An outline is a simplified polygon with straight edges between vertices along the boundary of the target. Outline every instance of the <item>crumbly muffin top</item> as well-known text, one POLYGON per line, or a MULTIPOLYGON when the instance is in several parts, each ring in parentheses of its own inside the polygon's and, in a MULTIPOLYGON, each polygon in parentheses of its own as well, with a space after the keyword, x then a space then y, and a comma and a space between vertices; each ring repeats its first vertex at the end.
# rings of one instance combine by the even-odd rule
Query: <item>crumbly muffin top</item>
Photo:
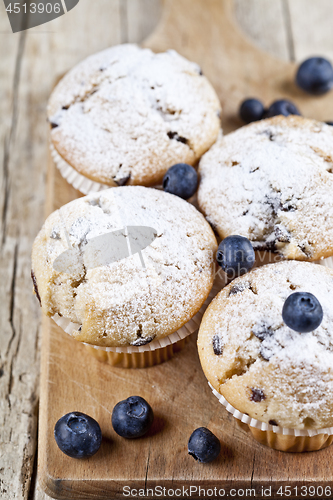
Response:
POLYGON ((198 65, 187 60, 174 51, 157 54, 148 49, 142 49, 132 43, 113 47, 91 56, 76 66, 62 79, 53 92, 49 100, 48 115, 51 126, 51 139, 58 153, 76 170, 92 180, 112 186, 129 184, 152 185, 161 182, 164 174, 171 165, 180 162, 194 164, 216 139, 220 128, 220 103, 213 88, 201 71, 198 65))
POLYGON ((95 345, 111 346, 142 345, 173 333, 196 314, 207 297, 213 284, 214 272, 213 260, 217 245, 215 237, 209 225, 204 218, 192 205, 173 195, 154 189, 135 186, 110 189, 72 201, 49 216, 34 243, 32 254, 32 270, 43 310, 48 315, 59 314, 82 326, 72 335, 78 340, 95 345))
POLYGON ((222 238, 232 234, 239 234, 250 239, 255 249, 276 251, 289 259, 306 260, 310 261, 333 255, 333 127, 324 123, 295 116, 284 117, 280 116, 250 124, 220 139, 201 159, 199 171, 201 178, 198 194, 199 206, 222 238))
POLYGON ((317 264, 293 261, 285 261, 257 268, 232 282, 220 292, 207 309, 199 330, 198 347, 201 364, 207 378, 214 388, 235 408, 251 417, 273 425, 298 429, 318 429, 333 426, 333 270, 317 264), (324 314, 322 324, 312 332, 302 334, 292 330, 283 323, 282 309, 287 296, 296 291, 311 292, 320 301, 324 314))

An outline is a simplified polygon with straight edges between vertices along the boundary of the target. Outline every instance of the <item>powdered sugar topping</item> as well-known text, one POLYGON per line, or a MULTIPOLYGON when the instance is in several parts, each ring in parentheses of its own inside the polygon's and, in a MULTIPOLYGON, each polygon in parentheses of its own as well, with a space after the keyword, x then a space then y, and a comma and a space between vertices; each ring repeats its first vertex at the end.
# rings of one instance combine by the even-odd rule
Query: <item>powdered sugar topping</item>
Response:
POLYGON ((88 58, 68 73, 58 85, 51 96, 48 109, 49 119, 53 127, 51 133, 53 143, 60 155, 79 172, 95 181, 110 185, 139 184, 153 185, 160 182, 167 168, 180 161, 192 164, 215 142, 220 126, 219 115, 220 105, 215 92, 196 64, 188 61, 173 51, 155 54, 148 49, 141 49, 135 45, 128 44, 110 48, 88 58))
POLYGON ((250 239, 255 248, 273 250, 282 253, 285 257, 303 260, 316 260, 333 254, 333 199, 331 195, 333 187, 333 128, 323 123, 291 116, 289 117, 277 117, 252 124, 222 138, 205 154, 200 163, 201 182, 198 193, 199 204, 209 220, 217 229, 222 238, 232 234, 240 234, 250 239))
POLYGON ((271 418, 283 427, 304 428, 325 428, 333 425, 333 377, 332 373, 333 359, 333 312, 332 308, 333 286, 333 270, 313 264, 290 261, 271 264, 254 270, 247 275, 237 279, 217 296, 206 312, 200 329, 198 343, 204 369, 208 379, 217 390, 237 409, 267 423, 271 418), (324 311, 322 324, 315 331, 304 334, 292 330, 284 324, 282 317, 282 309, 287 296, 297 291, 310 292, 317 297, 324 311), (251 387, 260 388, 266 397, 260 404, 251 402, 249 392, 251 387), (215 355, 212 346, 214 337, 218 337, 223 353, 219 356, 215 355), (239 293, 230 294, 231 288, 237 284, 239 293))
POLYGON ((213 255, 216 248, 216 240, 209 226, 200 213, 191 205, 181 199, 157 190, 140 187, 114 188, 76 200, 63 207, 48 218, 34 245, 33 266, 45 311, 51 315, 58 313, 83 326, 74 336, 78 339, 95 345, 116 346, 132 344, 139 339, 161 338, 178 329, 196 313, 209 294, 213 281, 213 255), (96 253, 99 249, 93 242, 106 233, 111 236, 110 245, 118 245, 124 257, 116 261, 102 262, 96 253), (139 227, 153 230, 153 241, 142 249, 139 242, 135 240, 139 227), (70 272, 60 272, 55 263, 70 251, 70 272), (61 239, 50 237, 56 230, 61 239), (86 263, 96 262, 100 264, 90 266, 86 263), (87 258, 88 247, 91 254, 87 258))

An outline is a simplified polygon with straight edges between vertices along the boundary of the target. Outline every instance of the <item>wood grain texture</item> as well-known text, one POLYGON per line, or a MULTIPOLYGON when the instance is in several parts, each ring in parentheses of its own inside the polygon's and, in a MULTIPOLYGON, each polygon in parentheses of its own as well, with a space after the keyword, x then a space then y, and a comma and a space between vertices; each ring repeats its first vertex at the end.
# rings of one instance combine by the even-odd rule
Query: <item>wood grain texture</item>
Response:
POLYGON ((284 0, 275 0, 273 3, 268 0, 234 0, 234 13, 235 19, 245 34, 252 42, 261 49, 275 56, 287 61, 291 60, 288 43, 288 36, 285 12, 284 0))
MULTIPOLYGON (((126 0, 131 6, 124 8, 125 0, 81 0, 78 6, 65 16, 46 25, 30 30, 25 34, 12 35, 2 2, 0 2, 0 103, 1 117, 0 140, 0 190, 0 224, 2 237, 0 270, 1 274, 0 355, 0 443, 0 497, 6 499, 26 499, 33 495, 34 481, 29 494, 29 487, 33 469, 36 446, 36 413, 38 406, 39 320, 38 306, 31 295, 30 268, 30 246, 44 219, 45 167, 47 160, 47 133, 45 108, 49 93, 57 77, 85 56, 112 44, 128 41, 141 41, 147 34, 148 26, 153 26, 159 16, 160 0, 126 0)), ((235 14, 238 24, 255 43, 277 55, 290 54, 290 44, 294 45, 297 61, 312 54, 323 54, 332 58, 332 0, 285 0, 274 2, 259 0, 236 0, 235 14), (289 10, 289 29, 284 9, 286 4, 289 10), (247 6, 249 2, 257 15, 252 15, 247 6), (272 17, 272 10, 279 13, 272 17), (280 30, 282 20, 285 26, 280 30), (266 24, 272 27, 264 30, 266 24)), ((48 498, 38 487, 34 494, 35 500, 43 500, 48 498)), ((49 207, 53 206, 50 192, 46 195, 49 207)), ((61 202, 74 194, 63 193, 61 202)), ((322 116, 332 119, 332 114, 328 112, 322 116)))
MULTIPOLYGON (((325 485, 332 484, 328 479, 332 464, 330 449, 315 453, 297 455, 281 453, 262 446, 240 430, 235 421, 219 404, 210 392, 200 367, 194 337, 189 346, 167 363, 140 371, 111 368, 90 357, 83 346, 77 344, 50 321, 45 320, 43 331, 41 406, 39 442, 39 480, 47 493, 59 499, 106 498, 122 498, 124 485, 143 490, 148 497, 148 491, 158 485, 167 488, 197 487, 224 488, 229 493, 231 488, 256 488, 256 498, 262 498, 261 487, 272 487, 275 493, 280 485, 299 486, 305 482, 325 485), (74 410, 86 412, 98 420, 105 437, 100 452, 87 461, 79 462, 63 456, 56 446, 53 435, 54 424, 61 415, 74 410), (114 433, 110 424, 110 415, 115 402, 137 393, 146 398, 156 411, 156 421, 150 435, 140 440, 124 441, 114 433), (205 468, 186 454, 187 441, 192 431, 199 426, 209 427, 222 441, 222 453, 218 460, 205 468)), ((167 0, 161 22, 156 31, 144 44, 156 50, 174 48, 187 57, 200 63, 204 72, 213 83, 224 104, 223 126, 227 131, 237 127, 237 109, 241 98, 254 92, 266 99, 273 99, 278 92, 296 93, 292 83, 295 66, 275 59, 259 51, 243 38, 232 19, 232 4, 227 0, 206 0, 204 11, 200 0, 167 0)), ((54 193, 53 209, 76 196, 75 192, 70 190, 51 164, 50 191, 54 193)), ((307 105, 312 114, 318 117, 317 101, 313 100, 307 105)), ((324 102, 333 111, 332 97, 324 102)), ((191 498, 202 498, 198 490, 191 498)))
POLYGON ((20 147, 26 144, 28 133, 25 127, 29 125, 31 117, 23 124, 20 117, 27 112, 29 104, 27 100, 28 86, 23 79, 26 38, 24 33, 13 36, 10 44, 3 43, 9 28, 7 18, 1 3, 0 10, 0 57, 3 67, 0 75, 1 85, 0 111, 3 122, 0 147, 1 167, 1 196, 0 263, 1 303, 0 326, 1 335, 0 372, 0 440, 1 444, 0 465, 0 498, 19 498, 27 496, 33 467, 36 446, 38 366, 37 351, 39 324, 36 304, 26 292, 26 287, 29 282, 30 236, 36 228, 30 221, 31 214, 42 207, 44 195, 44 187, 38 179, 41 172, 40 167, 30 172, 31 164, 31 157, 26 147, 21 155, 20 147), (39 192, 34 197, 23 179, 29 174, 39 192))
POLYGON ((309 0, 287 0, 290 14, 290 20, 296 60, 301 61, 308 57, 317 55, 326 57, 333 61, 333 38, 332 33, 333 3, 329 0, 316 0, 316 2, 309 0))
POLYGON ((57 76, 90 53, 120 41, 119 0, 99 0, 92 9, 89 0, 82 0, 77 8, 68 14, 44 26, 13 35, 3 5, 0 1, 0 58, 1 62, 0 83, 0 104, 2 125, 0 140, 1 176, 0 259, 1 293, 0 338, 0 394, 1 398, 0 423, 0 497, 6 499, 27 499, 32 492, 30 488, 34 469, 37 438, 38 387, 39 381, 40 317, 39 307, 31 293, 30 263, 31 245, 44 220, 45 184, 46 175, 48 130, 46 123, 46 103, 57 76), (104 16, 110 27, 115 18, 114 29, 104 31, 96 38, 96 26, 104 16), (76 35, 66 39, 64 33, 76 35), (84 29, 77 30, 78 25, 84 29))
POLYGON ((127 31, 127 41, 132 42, 139 43, 152 33, 160 18, 162 13, 162 2, 159 0, 126 0, 127 31))
MULTIPOLYGON (((55 56, 52 61, 51 78, 53 78, 49 92, 58 78, 74 64, 90 54, 109 46, 130 41, 141 41, 151 31, 151 27, 156 25, 160 10, 160 0, 129 0, 130 4, 127 8, 127 0, 116 1, 110 6, 110 0, 100 0, 94 4, 96 8, 91 9, 91 4, 86 0, 80 0, 80 20, 73 9, 72 19, 61 18, 62 25, 57 28, 56 32, 52 36, 48 50, 50 55, 55 56), (79 32, 81 37, 75 44, 73 38, 79 32), (72 44, 70 53, 66 54, 68 43, 72 44), (59 62, 59 53, 65 56, 59 62), (76 27, 80 25, 80 31, 76 27)), ((69 201, 82 195, 64 181, 57 170, 51 168, 48 172, 46 188, 45 217, 53 211, 69 201)), ((50 498, 44 491, 37 478, 32 486, 31 492, 34 500, 46 500, 50 498)), ((48 96, 46 95, 43 103, 45 108, 48 96)), ((44 153, 47 162, 47 147, 44 153)))

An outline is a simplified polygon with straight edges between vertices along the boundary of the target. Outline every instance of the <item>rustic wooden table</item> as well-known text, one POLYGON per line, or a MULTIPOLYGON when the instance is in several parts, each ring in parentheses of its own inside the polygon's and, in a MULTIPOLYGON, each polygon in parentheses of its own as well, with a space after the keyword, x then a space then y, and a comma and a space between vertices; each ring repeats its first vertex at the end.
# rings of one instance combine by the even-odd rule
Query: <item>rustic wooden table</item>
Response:
MULTIPOLYGON (((30 254, 32 243, 44 219, 47 146, 46 102, 57 77, 86 56, 108 46, 129 41, 140 42, 152 31, 159 19, 162 9, 161 0, 80 0, 79 5, 69 13, 45 25, 12 35, 3 2, 0 2, 0 112, 1 119, 0 138, 1 177, 0 213, 0 291, 0 498, 9 499, 44 500, 48 498, 40 489, 36 472, 40 345, 40 312, 37 302, 31 293, 30 254)), ((245 34, 259 47, 285 60, 300 60, 310 55, 323 55, 333 60, 333 4, 331 0, 234 0, 234 16, 245 34)))

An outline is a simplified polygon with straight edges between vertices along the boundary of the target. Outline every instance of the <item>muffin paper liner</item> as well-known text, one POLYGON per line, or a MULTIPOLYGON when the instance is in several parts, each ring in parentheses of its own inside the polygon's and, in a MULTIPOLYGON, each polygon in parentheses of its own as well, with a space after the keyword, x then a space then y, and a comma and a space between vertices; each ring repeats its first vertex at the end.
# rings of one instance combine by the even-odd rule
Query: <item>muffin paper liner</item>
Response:
POLYGON ((88 178, 84 176, 75 170, 70 164, 66 162, 56 150, 52 143, 50 143, 50 150, 51 156, 56 166, 60 172, 63 178, 76 189, 85 195, 98 192, 105 189, 112 187, 108 185, 99 183, 88 178))
MULTIPOLYGON (((219 283, 215 282, 208 297, 200 309, 188 322, 175 332, 161 339, 152 341, 148 344, 141 346, 133 346, 113 347, 97 346, 90 344, 79 342, 86 346, 94 349, 107 352, 132 354, 153 351, 170 346, 184 339, 196 331, 199 327, 203 314, 210 303, 220 289, 219 283)), ((72 335, 75 330, 76 332, 81 325, 76 323, 71 322, 68 318, 56 314, 52 316, 52 318, 58 326, 62 328, 67 334, 72 335)))
POLYGON ((273 426, 269 424, 262 422, 247 415, 234 408, 223 396, 214 389, 212 385, 208 381, 208 385, 209 385, 213 393, 219 401, 226 409, 230 413, 237 419, 251 427, 252 427, 261 431, 271 431, 276 434, 281 434, 285 436, 306 437, 312 437, 324 434, 329 435, 333 435, 333 427, 325 428, 321 429, 305 430, 294 429, 277 426, 273 426))
MULTIPOLYGON (((185 338, 194 332, 199 326, 203 314, 200 310, 192 319, 177 331, 164 338, 150 342, 151 343, 141 346, 134 346, 112 347, 98 346, 82 342, 81 343, 97 350, 101 350, 106 352, 125 353, 136 353, 156 350, 173 344, 185 338)), ((75 324, 68 319, 55 314, 52 317, 56 324, 61 327, 64 331, 70 335, 80 327, 80 324, 75 324)))
POLYGON ((134 353, 119 353, 108 351, 99 350, 87 344, 84 346, 89 353, 101 362, 106 363, 114 367, 129 368, 146 368, 154 366, 169 360, 174 356, 174 354, 184 348, 190 337, 185 337, 185 338, 175 343, 162 348, 151 351, 147 351, 134 353))

